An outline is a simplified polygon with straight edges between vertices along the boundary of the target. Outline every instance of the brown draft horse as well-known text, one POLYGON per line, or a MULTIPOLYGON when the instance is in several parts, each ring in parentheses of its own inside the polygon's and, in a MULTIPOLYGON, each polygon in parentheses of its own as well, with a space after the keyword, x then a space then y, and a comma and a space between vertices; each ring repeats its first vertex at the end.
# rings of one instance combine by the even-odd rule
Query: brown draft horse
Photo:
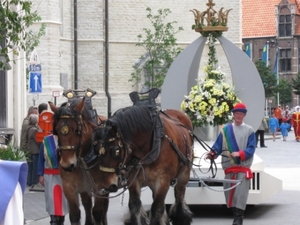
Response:
MULTIPOLYGON (((52 102, 49 102, 50 108, 54 112, 53 119, 53 133, 58 136, 58 150, 60 175, 62 179, 63 189, 65 195, 68 201, 70 210, 69 214, 71 225, 80 225, 80 212, 78 195, 80 194, 82 203, 84 207, 86 215, 85 225, 93 225, 91 224, 103 225, 107 225, 108 195, 97 197, 97 191, 103 188, 101 182, 103 173, 99 169, 98 160, 97 156, 94 152, 93 143, 93 127, 96 127, 93 123, 87 107, 84 105, 84 99, 75 99, 70 102, 64 103, 60 107, 56 107, 52 102), (94 202, 94 207, 91 195, 95 195, 94 202)), ((105 119, 107 118, 101 117, 99 119, 105 119)))
POLYGON ((111 175, 111 181, 109 186, 103 186, 109 192, 115 191, 122 187, 128 188, 129 192, 129 207, 130 215, 124 224, 137 225, 162 225, 169 224, 170 220, 175 225, 190 225, 192 220, 192 214, 184 200, 186 187, 190 177, 190 172, 193 159, 193 143, 192 124, 189 118, 182 112, 175 110, 169 110, 153 115, 149 108, 141 105, 135 105, 117 111, 112 117, 107 120, 97 129, 95 138, 99 141, 98 145, 101 163, 101 170, 111 175), (148 216, 144 209, 140 199, 141 187, 148 186, 152 191, 153 202, 148 216), (171 182, 175 183, 175 204, 171 206, 168 219, 165 206, 165 198, 170 186, 171 182))

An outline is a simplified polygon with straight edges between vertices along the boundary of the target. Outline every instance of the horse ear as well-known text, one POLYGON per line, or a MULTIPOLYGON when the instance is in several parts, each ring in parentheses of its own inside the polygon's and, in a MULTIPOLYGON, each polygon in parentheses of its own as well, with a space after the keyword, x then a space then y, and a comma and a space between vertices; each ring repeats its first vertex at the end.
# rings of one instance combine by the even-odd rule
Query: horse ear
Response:
POLYGON ((74 107, 74 109, 81 113, 83 112, 84 106, 84 102, 85 98, 83 97, 81 101, 78 103, 76 107, 74 107))
POLYGON ((110 126, 112 131, 116 134, 118 130, 117 124, 109 119, 105 121, 106 126, 110 126))
POLYGON ((51 101, 48 101, 48 103, 52 111, 55 112, 58 110, 58 106, 57 108, 51 101))
POLYGON ((116 134, 117 134, 118 130, 118 128, 116 124, 113 124, 112 127, 113 132, 116 134))
POLYGON ((89 124, 93 130, 95 130, 99 127, 97 125, 90 121, 89 120, 89 124))

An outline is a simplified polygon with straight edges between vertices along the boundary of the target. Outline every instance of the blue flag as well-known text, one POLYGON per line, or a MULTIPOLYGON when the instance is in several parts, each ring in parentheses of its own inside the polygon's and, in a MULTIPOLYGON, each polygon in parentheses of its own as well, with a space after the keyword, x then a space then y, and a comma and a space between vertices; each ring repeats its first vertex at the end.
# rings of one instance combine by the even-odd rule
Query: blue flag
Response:
POLYGON ((262 61, 266 63, 267 65, 268 59, 268 46, 266 43, 263 48, 262 57, 262 61))
POLYGON ((245 43, 245 53, 250 57, 248 58, 252 58, 251 53, 251 43, 247 43, 246 45, 245 43))
POLYGON ((277 74, 278 64, 278 53, 279 55, 278 51, 279 52, 277 48, 276 55, 274 65, 272 72, 276 74, 277 74))

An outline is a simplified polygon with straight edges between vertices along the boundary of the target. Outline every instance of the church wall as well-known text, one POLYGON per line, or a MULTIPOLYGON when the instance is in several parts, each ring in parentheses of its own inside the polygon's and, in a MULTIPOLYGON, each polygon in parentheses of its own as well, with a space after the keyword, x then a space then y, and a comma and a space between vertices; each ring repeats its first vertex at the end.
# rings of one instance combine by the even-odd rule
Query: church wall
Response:
MULTIPOLYGON (((183 49, 201 35, 190 28, 194 22, 194 16, 189 10, 196 8, 201 11, 205 10, 207 1, 177 1, 173 0, 159 1, 131 0, 109 0, 109 71, 109 92, 112 98, 111 107, 112 113, 121 107, 131 105, 128 94, 132 91, 140 91, 129 82, 130 75, 133 71, 132 67, 145 52, 143 48, 135 46, 138 34, 143 34, 142 29, 151 27, 146 15, 146 7, 150 7, 154 15, 160 9, 168 8, 173 12, 166 18, 171 21, 178 21, 177 26, 183 26, 184 30, 177 35, 177 42, 183 49)), ((42 39, 37 51, 41 60, 43 80, 43 93, 39 95, 36 104, 53 100, 51 94, 52 90, 58 90, 62 92, 63 88, 60 83, 60 73, 67 74, 67 88, 74 89, 74 56, 73 1, 69 0, 38 0, 34 0, 35 4, 39 5, 38 10, 47 26, 45 35, 42 39)), ((95 0, 77 1, 78 7, 78 89, 92 88, 98 93, 93 99, 93 104, 99 114, 107 115, 107 98, 105 94, 105 51, 104 40, 105 36, 104 29, 104 1, 95 0)), ((215 0, 217 11, 222 7, 226 9, 233 9, 229 14, 228 32, 224 32, 224 37, 241 47, 241 0, 215 0)), ((217 53, 221 68, 226 74, 230 74, 226 59, 220 45, 217 45, 217 53)), ((207 50, 205 50, 201 61, 199 74, 203 77, 202 70, 207 61, 207 50)), ((27 98, 28 105, 32 104, 32 96, 28 93, 27 98)), ((57 99, 58 105, 66 100, 63 96, 57 99)))

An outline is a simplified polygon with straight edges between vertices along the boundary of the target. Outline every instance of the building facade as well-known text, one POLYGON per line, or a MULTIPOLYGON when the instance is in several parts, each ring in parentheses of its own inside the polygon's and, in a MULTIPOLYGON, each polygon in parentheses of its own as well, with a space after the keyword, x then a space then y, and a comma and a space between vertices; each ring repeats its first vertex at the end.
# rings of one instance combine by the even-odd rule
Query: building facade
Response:
MULTIPOLYGON (((263 48, 267 45, 268 56, 267 63, 274 71, 276 73, 277 79, 286 79, 290 82, 292 82, 292 78, 295 78, 299 72, 299 66, 300 62, 299 58, 300 42, 300 0, 279 0, 257 1, 253 1, 243 0, 243 43, 251 45, 251 54, 253 62, 262 58, 263 48)), ((292 107, 299 105, 299 100, 297 96, 293 94, 293 101, 288 104, 292 107)), ((270 107, 276 107, 278 101, 277 97, 269 99, 270 107)))

